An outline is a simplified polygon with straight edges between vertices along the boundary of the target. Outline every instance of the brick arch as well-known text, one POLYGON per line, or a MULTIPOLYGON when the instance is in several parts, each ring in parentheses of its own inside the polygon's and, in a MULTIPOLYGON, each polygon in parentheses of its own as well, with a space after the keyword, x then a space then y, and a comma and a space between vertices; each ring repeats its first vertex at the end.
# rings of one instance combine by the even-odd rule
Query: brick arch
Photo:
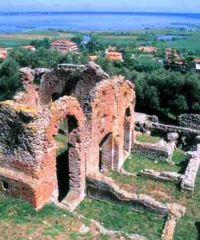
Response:
POLYGON ((84 116, 82 110, 78 101, 74 98, 65 96, 57 101, 51 105, 51 116, 49 125, 47 129, 46 137, 48 140, 48 146, 47 151, 48 155, 43 167, 44 170, 43 173, 44 176, 52 176, 51 181, 52 191, 54 192, 55 200, 61 201, 71 193, 75 193, 81 197, 84 195, 85 185, 85 167, 84 126, 84 116), (66 148, 67 154, 63 157, 67 157, 67 160, 63 158, 58 161, 56 154, 56 145, 55 136, 58 134, 60 122, 64 119, 68 121, 69 126, 68 135, 68 142, 67 144, 68 148, 66 148), (68 189, 63 190, 62 181, 66 181, 66 176, 68 179, 68 189), (62 172, 58 172, 64 167, 66 167, 66 171, 62 172), (61 162, 65 160, 65 163, 61 162))

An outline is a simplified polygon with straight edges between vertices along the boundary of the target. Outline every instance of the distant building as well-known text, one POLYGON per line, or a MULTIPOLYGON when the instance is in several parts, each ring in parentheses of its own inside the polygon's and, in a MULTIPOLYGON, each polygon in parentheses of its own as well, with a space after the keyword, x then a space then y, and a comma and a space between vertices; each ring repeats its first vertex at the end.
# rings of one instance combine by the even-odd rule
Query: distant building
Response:
POLYGON ((166 60, 167 64, 173 64, 171 63, 178 64, 184 64, 184 62, 185 60, 177 53, 176 49, 168 48, 166 48, 165 51, 166 60))
POLYGON ((60 40, 58 40, 51 43, 51 49, 53 50, 57 50, 61 53, 64 54, 70 52, 74 52, 78 50, 78 45, 75 43, 71 41, 65 40, 67 41, 60 40))
POLYGON ((92 56, 89 56, 89 60, 92 61, 96 61, 98 57, 99 56, 94 55, 90 55, 92 56))
POLYGON ((193 61, 194 67, 195 69, 199 71, 200 71, 200 59, 196 59, 193 61))
POLYGON ((32 45, 26 45, 24 46, 23 47, 23 48, 31 51, 36 51, 36 48, 32 45))
POLYGON ((0 48, 0 59, 6 59, 8 55, 8 53, 6 49, 4 48, 0 48))
POLYGON ((141 46, 137 48, 139 49, 138 50, 142 52, 149 53, 156 53, 157 52, 157 48, 152 46, 141 46))
POLYGON ((114 46, 109 46, 107 50, 109 52, 116 52, 117 50, 118 49, 114 46))
POLYGON ((114 61, 123 61, 123 57, 122 53, 118 52, 109 52, 106 54, 106 58, 109 60, 114 61))

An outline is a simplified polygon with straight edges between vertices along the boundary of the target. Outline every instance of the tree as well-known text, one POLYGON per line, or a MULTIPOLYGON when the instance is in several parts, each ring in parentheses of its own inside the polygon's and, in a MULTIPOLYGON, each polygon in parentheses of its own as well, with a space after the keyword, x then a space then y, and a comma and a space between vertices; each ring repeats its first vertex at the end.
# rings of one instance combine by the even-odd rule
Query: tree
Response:
POLYGON ((20 83, 20 77, 19 72, 18 70, 19 66, 15 60, 11 58, 7 58, 0 66, 0 101, 12 98, 15 94, 20 88, 21 84, 20 83))

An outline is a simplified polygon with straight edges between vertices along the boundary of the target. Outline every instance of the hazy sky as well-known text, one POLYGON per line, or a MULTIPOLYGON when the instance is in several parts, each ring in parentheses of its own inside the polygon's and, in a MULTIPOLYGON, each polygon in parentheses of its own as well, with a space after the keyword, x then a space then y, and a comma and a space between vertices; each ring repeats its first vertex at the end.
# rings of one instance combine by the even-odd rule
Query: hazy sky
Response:
POLYGON ((200 12, 200 0, 134 0, 74 0, 9 0, 3 1, 5 0, 0 0, 0 11, 152 11, 175 12, 200 12))

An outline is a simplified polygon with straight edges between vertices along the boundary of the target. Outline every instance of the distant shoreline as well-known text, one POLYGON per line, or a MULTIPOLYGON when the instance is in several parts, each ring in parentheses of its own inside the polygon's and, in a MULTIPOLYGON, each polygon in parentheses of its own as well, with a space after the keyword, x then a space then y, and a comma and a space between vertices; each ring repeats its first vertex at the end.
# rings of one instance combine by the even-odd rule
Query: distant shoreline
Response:
POLYGON ((193 13, 175 12, 129 12, 111 11, 71 11, 25 11, 7 12, 0 11, 0 14, 4 15, 9 14, 16 15, 20 15, 39 14, 43 15, 50 14, 50 15, 57 14, 61 15, 70 14, 84 14, 82 15, 92 14, 97 15, 95 14, 113 15, 142 15, 153 16, 151 15, 158 16, 174 16, 187 17, 195 16, 200 17, 200 13, 193 13))
POLYGON ((184 28, 189 30, 193 30, 197 27, 200 27, 200 14, 194 13, 184 13, 140 12, 115 12, 101 11, 97 12, 91 11, 84 12, 76 11, 68 11, 59 12, 53 11, 49 12, 45 11, 41 12, 19 12, 0 12, 0 33, 21 32, 26 32, 32 30, 39 30, 37 31, 52 29, 60 29, 70 31, 127 31, 141 29, 161 29, 170 27, 177 28, 184 28))

